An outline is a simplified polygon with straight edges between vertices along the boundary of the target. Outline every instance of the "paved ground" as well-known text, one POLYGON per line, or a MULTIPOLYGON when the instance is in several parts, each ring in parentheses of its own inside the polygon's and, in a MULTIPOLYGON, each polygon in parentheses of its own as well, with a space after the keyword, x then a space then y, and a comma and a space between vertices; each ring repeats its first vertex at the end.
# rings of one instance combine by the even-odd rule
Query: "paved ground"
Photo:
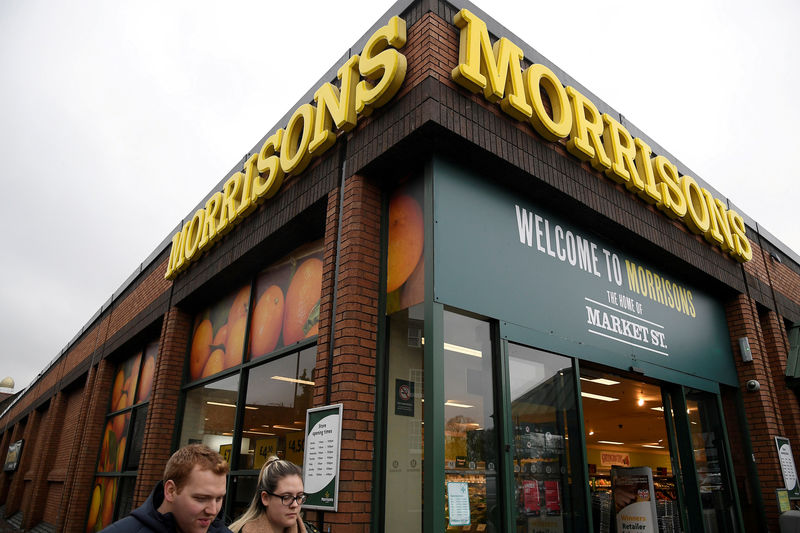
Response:
POLYGON ((17 529, 12 526, 4 519, 0 518, 0 533, 18 533, 20 530, 17 529))

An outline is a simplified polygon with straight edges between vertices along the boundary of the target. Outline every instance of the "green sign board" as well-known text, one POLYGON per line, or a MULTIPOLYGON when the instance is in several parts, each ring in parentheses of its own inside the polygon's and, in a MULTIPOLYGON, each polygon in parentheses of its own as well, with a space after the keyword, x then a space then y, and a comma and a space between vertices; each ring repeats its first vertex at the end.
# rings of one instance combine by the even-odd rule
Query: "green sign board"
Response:
POLYGON ((342 404, 307 409, 306 416, 306 429, 303 470, 304 491, 308 498, 303 508, 333 511, 337 510, 338 500, 342 418, 342 404))
POLYGON ((490 176, 482 176, 437 158, 434 163, 434 297, 439 302, 501 320, 501 330, 519 332, 520 342, 625 369, 636 367, 655 377, 697 386, 696 382, 738 384, 723 306, 702 290, 670 273, 668 262, 653 265, 638 258, 633 250, 623 249, 599 237, 591 228, 572 224, 569 213, 549 210, 545 202, 497 186, 490 176))

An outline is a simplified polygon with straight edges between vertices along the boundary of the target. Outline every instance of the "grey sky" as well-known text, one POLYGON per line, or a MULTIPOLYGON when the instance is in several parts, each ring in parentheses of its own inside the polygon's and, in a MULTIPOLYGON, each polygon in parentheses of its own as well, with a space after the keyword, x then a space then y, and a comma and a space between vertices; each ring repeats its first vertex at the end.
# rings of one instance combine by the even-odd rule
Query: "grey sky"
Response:
MULTIPOLYGON (((0 220, 5 230, 3 260, 0 265, 0 334, 5 341, 0 376, 13 375, 20 389, 30 382, 175 226, 335 62, 392 4, 387 1, 346 2, 346 10, 331 2, 193 2, 115 1, 55 2, 8 0, 0 4, 0 172, 5 200, 0 220)), ((792 249, 800 252, 800 225, 795 222, 797 194, 794 157, 799 141, 800 106, 797 101, 800 4, 790 1, 678 2, 477 2, 486 12, 623 115, 792 249)))

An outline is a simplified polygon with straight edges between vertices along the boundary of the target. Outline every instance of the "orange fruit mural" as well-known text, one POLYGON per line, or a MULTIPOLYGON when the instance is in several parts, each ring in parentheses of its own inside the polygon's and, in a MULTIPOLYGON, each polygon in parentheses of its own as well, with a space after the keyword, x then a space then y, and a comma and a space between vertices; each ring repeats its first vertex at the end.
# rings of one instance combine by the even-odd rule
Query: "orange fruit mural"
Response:
POLYGON ((389 202, 388 221, 387 281, 387 293, 393 292, 399 288, 407 281, 419 262, 423 250, 424 238, 424 225, 422 209, 418 201, 409 194, 402 192, 393 195, 389 202))
POLYGON ((213 325, 209 319, 203 319, 195 330, 193 337, 190 353, 190 376, 193 381, 200 378, 211 354, 211 347, 213 339, 213 325))
POLYGON ((277 347, 280 337, 284 316, 284 295, 282 289, 277 285, 270 285, 259 298, 254 310, 251 327, 251 334, 250 357, 254 358, 272 351, 277 347))
POLYGON ((297 269, 293 276, 286 294, 283 330, 283 344, 287 346, 313 335, 319 319, 319 307, 321 295, 322 279, 322 260, 313 257, 303 261, 297 269))

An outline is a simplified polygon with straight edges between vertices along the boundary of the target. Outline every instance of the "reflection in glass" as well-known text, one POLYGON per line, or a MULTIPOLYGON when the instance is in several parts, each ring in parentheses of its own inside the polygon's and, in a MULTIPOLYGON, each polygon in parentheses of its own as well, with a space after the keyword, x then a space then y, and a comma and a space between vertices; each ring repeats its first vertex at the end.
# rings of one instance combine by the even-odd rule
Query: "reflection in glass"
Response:
POLYGON ((458 531, 467 523, 474 527, 491 525, 497 531, 499 511, 497 505, 498 484, 497 479, 497 440, 493 394, 492 352, 490 330, 488 322, 445 311, 444 322, 444 367, 445 471, 448 493, 446 514, 448 531, 458 531), (463 492, 464 496, 458 496, 456 491, 463 492))
POLYGON ((387 533, 413 533, 422 531, 422 499, 423 495, 422 478, 423 444, 423 348, 422 340, 423 324, 423 309, 421 304, 394 313, 387 321, 389 330, 388 353, 388 376, 386 430, 386 500, 385 521, 383 531, 387 533))
POLYGON ((582 483, 575 482, 575 477, 580 478, 581 469, 576 467, 581 451, 570 448, 570 436, 577 426, 573 371, 571 359, 509 343, 509 378, 514 439, 515 519, 517 532, 551 531, 576 531, 576 513, 580 512, 581 491, 582 483))
POLYGON ((725 450, 721 423, 715 397, 710 394, 695 390, 687 392, 687 406, 694 457, 699 482, 703 516, 706 531, 736 531, 735 511, 730 481, 724 466, 726 463, 725 450))
POLYGON ((311 347, 294 354, 274 360, 250 370, 248 384, 242 434, 242 454, 238 469, 260 469, 270 456, 275 455, 302 466, 303 458, 306 410, 312 407, 314 382, 313 377, 316 347, 311 347))
POLYGON ((201 443, 222 454, 229 461, 231 457, 231 446, 233 438, 239 379, 238 374, 205 385, 187 392, 184 408, 183 419, 179 446, 195 443, 201 443))

